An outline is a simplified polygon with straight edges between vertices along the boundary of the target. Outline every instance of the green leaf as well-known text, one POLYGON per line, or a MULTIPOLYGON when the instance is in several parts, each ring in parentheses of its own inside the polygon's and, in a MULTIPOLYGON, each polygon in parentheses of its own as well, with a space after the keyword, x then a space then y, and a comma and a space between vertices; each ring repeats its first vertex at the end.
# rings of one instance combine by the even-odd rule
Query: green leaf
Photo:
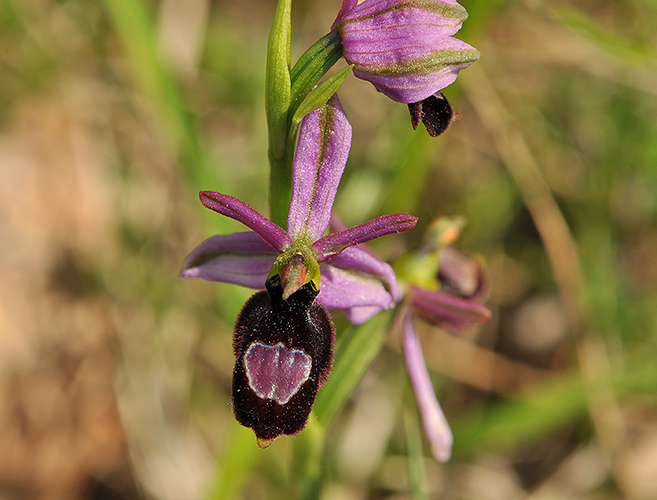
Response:
POLYGON ((292 130, 296 131, 303 118, 309 113, 322 107, 335 93, 351 71, 352 65, 341 70, 323 82, 311 91, 308 94, 296 110, 292 118, 292 130))
POLYGON ((294 112, 298 104, 302 102, 310 91, 320 80, 342 55, 342 47, 341 40, 336 29, 320 39, 303 54, 291 70, 291 112, 294 112))
POLYGON ((320 422, 327 427, 343 406, 381 349, 385 341, 392 312, 387 311, 377 315, 367 323, 347 329, 336 350, 334 366, 331 376, 319 392, 314 405, 314 410, 320 422))

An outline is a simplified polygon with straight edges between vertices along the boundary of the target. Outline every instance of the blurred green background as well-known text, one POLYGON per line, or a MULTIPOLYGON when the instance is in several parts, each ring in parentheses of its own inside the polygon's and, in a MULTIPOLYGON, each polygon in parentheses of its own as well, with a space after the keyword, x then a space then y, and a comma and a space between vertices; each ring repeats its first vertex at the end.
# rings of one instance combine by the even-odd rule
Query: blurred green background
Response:
MULTIPOLYGON (((147 0, 0 0, 0 499, 110 499, 295 498, 301 447, 318 431, 314 423, 296 439, 280 439, 264 452, 257 449, 253 435, 235 424, 229 403, 232 323, 250 291, 233 286, 177 278, 183 257, 208 235, 238 230, 240 225, 202 208, 196 192, 209 188, 239 197, 267 213, 266 126, 264 116, 264 56, 275 1, 147 0)), ((626 499, 657 499, 657 4, 652 0, 500 1, 464 0, 470 16, 458 36, 481 50, 483 56, 444 92, 463 118, 436 140, 410 128, 406 107, 389 101, 366 83, 349 77, 339 95, 355 130, 352 152, 336 204, 337 213, 350 225, 393 210, 420 215, 420 226, 408 235, 383 238, 372 247, 390 260, 420 243, 423 230, 435 216, 462 214, 469 221, 457 246, 485 258, 492 283, 492 321, 458 338, 418 323, 433 381, 455 433, 454 457, 447 465, 436 464, 418 435, 395 332, 325 435, 327 448, 321 459, 324 499, 626 499)), ((294 0, 293 60, 330 28, 340 2, 294 0)), ((336 314, 339 338, 348 325, 336 314)))

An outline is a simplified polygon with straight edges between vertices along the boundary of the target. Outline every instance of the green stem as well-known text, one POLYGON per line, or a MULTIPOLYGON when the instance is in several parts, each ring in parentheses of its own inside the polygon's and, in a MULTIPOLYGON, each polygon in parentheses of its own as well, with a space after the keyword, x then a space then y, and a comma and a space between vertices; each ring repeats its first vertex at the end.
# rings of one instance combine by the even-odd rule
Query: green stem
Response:
POLYGON ((286 228, 287 218, 292 191, 292 173, 296 140, 296 136, 288 132, 285 138, 285 146, 281 157, 272 157, 271 151, 269 156, 270 166, 270 188, 269 192, 270 202, 270 219, 281 227, 286 228))
POLYGON ((269 146, 268 153, 270 164, 270 216, 272 221, 284 227, 291 193, 291 174, 292 170, 288 142, 288 117, 291 91, 290 68, 291 20, 291 0, 279 0, 268 42, 266 77, 266 92, 265 99, 269 138, 269 146))

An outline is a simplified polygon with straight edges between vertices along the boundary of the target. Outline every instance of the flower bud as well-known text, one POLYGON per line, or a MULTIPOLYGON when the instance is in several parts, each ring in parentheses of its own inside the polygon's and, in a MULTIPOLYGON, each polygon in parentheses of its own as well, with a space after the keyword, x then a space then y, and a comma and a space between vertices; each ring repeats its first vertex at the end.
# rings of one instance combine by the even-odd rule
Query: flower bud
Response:
POLYGON ((344 0, 343 6, 336 23, 343 45, 343 56, 348 63, 353 65, 354 76, 371 82, 380 91, 393 100, 404 103, 418 103, 428 98, 455 81, 459 71, 466 68, 480 57, 479 51, 467 44, 452 37, 460 28, 467 15, 466 10, 454 0, 366 0, 358 5, 352 0, 344 0))

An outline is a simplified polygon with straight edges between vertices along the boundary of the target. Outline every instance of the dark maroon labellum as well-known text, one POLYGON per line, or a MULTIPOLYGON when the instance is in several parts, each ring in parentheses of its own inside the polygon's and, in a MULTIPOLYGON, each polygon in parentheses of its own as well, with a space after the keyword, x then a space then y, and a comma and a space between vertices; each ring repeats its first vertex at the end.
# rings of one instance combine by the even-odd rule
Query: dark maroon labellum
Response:
POLYGON ((425 125, 427 131, 431 137, 435 137, 445 132, 455 118, 453 109, 445 97, 439 90, 437 93, 427 98, 420 102, 408 104, 412 125, 415 131, 420 121, 425 125))
POLYGON ((334 327, 328 312, 321 304, 314 302, 318 293, 310 282, 304 285, 287 299, 283 300, 280 280, 277 275, 266 283, 267 291, 258 292, 247 301, 237 319, 234 338, 235 363, 232 392, 234 414, 241 424, 254 430, 259 446, 266 447, 279 435, 296 435, 305 426, 318 390, 327 378, 332 367, 333 355, 334 327))

